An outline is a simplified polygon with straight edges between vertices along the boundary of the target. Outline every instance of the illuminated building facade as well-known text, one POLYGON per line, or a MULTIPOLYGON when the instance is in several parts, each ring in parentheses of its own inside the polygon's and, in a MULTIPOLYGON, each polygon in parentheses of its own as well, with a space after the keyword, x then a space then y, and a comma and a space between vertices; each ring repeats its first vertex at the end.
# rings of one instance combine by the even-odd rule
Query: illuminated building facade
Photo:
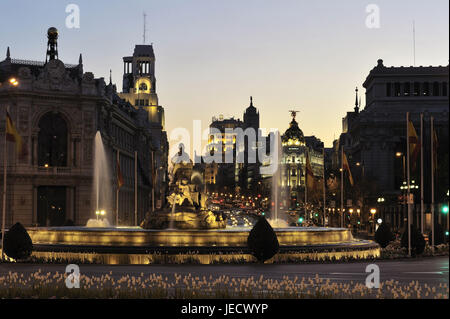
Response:
POLYGON ((232 118, 214 117, 210 125, 210 129, 216 129, 219 133, 210 135, 208 141, 207 152, 221 152, 222 163, 216 163, 217 166, 208 165, 208 181, 214 181, 214 190, 231 191, 247 191, 258 182, 260 178, 259 169, 260 165, 257 157, 258 151, 258 146, 257 142, 249 143, 248 136, 245 136, 242 144, 237 143, 237 136, 235 132, 226 133, 226 130, 242 129, 244 132, 248 129, 253 130, 257 139, 259 132, 259 112, 253 104, 253 98, 250 96, 250 104, 246 109, 243 116, 243 120, 232 118), (255 162, 249 161, 249 152, 250 148, 254 150, 256 154, 255 162), (243 162, 239 164, 235 155, 239 153, 243 154, 243 162))
MULTIPOLYGON (((156 145, 155 128, 151 123, 147 111, 140 107, 136 107, 120 98, 110 77, 108 85, 103 78, 95 78, 91 72, 84 72, 81 54, 78 64, 64 64, 58 57, 56 41, 59 32, 51 27, 48 32, 49 42, 46 62, 13 59, 8 48, 6 58, 0 62, 0 151, 4 153, 5 112, 7 108, 26 147, 27 154, 22 158, 15 152, 14 143, 8 143, 6 222, 7 227, 19 222, 26 226, 61 226, 66 224, 85 225, 88 219, 95 218, 95 198, 93 189, 94 139, 97 132, 101 133, 107 159, 106 165, 110 168, 111 180, 106 184, 113 194, 106 208, 109 222, 115 222, 117 176, 116 171, 117 151, 121 155, 119 160, 124 183, 119 192, 119 225, 134 225, 134 217, 136 212, 140 223, 145 213, 152 209, 152 195, 152 188, 155 184, 164 189, 163 182, 159 185, 152 180, 152 155, 168 146, 162 142, 156 145), (135 176, 137 176, 137 210, 135 213, 135 176), (18 84, 15 88, 8 84, 11 78, 17 79, 18 84), (135 153, 137 157, 137 166, 135 166, 135 153)), ((161 154, 159 176, 166 176, 167 160, 161 154)), ((0 180, 3 184, 3 174, 0 174, 0 180)), ((3 160, 0 165, 3 172, 3 160)), ((160 130, 161 137, 165 134, 160 130)))
POLYGON ((300 193, 304 194, 305 182, 305 176, 306 156, 308 154, 313 172, 316 177, 322 177, 324 166, 322 148, 323 150, 323 142, 313 136, 305 137, 296 120, 296 112, 292 111, 292 120, 289 125, 289 127, 281 137, 282 147, 282 152, 281 165, 282 169, 281 180, 281 186, 291 198, 302 200, 304 195, 300 195, 300 193))

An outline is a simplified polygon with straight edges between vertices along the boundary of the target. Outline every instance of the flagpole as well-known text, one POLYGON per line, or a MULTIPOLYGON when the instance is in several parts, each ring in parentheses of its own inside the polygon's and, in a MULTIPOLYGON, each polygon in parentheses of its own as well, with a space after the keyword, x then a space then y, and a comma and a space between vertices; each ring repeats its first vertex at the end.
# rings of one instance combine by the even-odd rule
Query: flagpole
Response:
POLYGON ((152 168, 151 166, 152 174, 152 214, 155 210, 155 195, 156 175, 157 171, 155 171, 154 155, 154 151, 151 152, 152 160, 152 164, 151 162, 152 168))
POLYGON ((308 223, 309 217, 308 219, 307 206, 307 183, 308 173, 306 167, 307 169, 308 155, 308 151, 305 152, 307 152, 306 156, 305 167, 305 219, 308 223))
POLYGON ((135 225, 136 227, 138 222, 137 219, 137 214, 138 210, 137 205, 138 200, 137 193, 137 151, 134 152, 135 157, 134 174, 135 178, 134 179, 134 201, 135 207, 134 211, 135 219, 135 225))
POLYGON ((432 115, 430 120, 431 126, 431 220, 432 226, 431 224, 432 242, 432 250, 434 253, 435 239, 435 230, 434 223, 435 225, 435 221, 434 192, 434 176, 435 172, 434 163, 434 146, 435 148, 434 141, 434 119, 432 115))
POLYGON ((408 213, 407 218, 408 240, 408 255, 411 256, 411 215, 410 194, 410 151, 409 130, 409 112, 407 112, 406 115, 406 125, 407 147, 407 205, 408 213))
MULTIPOLYGON (((119 180, 117 181, 116 198, 116 226, 118 226, 119 216, 119 195, 120 189, 119 184, 119 180)), ((120 152, 118 148, 117 150, 116 169, 117 171, 116 174, 118 180, 119 178, 118 172, 120 160, 120 152)))
POLYGON ((3 178, 2 211, 2 238, 1 242, 2 246, 1 261, 5 260, 4 259, 4 243, 5 234, 6 212, 6 189, 7 181, 6 183, 7 177, 7 137, 6 139, 7 131, 7 112, 5 107, 5 123, 4 150, 4 165, 3 178))
POLYGON ((344 173, 343 166, 344 154, 344 148, 342 145, 341 152, 341 227, 344 227, 344 202, 343 204, 344 198, 344 189, 343 185, 344 181, 344 173))
POLYGON ((420 116, 420 121, 421 129, 420 138, 421 158, 421 177, 420 181, 421 185, 421 233, 424 234, 424 172, 423 159, 424 155, 423 148, 423 113, 421 113, 420 116))
POLYGON ((326 207, 326 193, 325 176, 325 148, 322 149, 323 161, 323 172, 322 176, 323 182, 323 224, 325 228, 326 224, 325 226, 326 207))

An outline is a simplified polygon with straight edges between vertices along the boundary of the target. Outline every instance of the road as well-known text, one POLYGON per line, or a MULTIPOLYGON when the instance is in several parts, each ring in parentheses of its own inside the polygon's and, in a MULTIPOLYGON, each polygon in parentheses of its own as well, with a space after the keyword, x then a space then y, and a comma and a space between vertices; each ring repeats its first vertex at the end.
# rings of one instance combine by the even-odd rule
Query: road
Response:
MULTIPOLYGON (((311 278, 318 274, 320 278, 329 279, 333 282, 344 282, 365 283, 366 275, 365 270, 368 263, 358 262, 350 262, 346 263, 334 263, 322 264, 318 263, 298 264, 266 264, 262 265, 256 264, 234 265, 80 265, 80 270, 82 274, 90 276, 99 276, 112 272, 112 277, 119 278, 125 275, 136 276, 152 274, 167 276, 176 273, 180 275, 204 276, 209 277, 210 275, 215 278, 221 275, 225 275, 234 278, 258 277, 263 275, 265 279, 280 279, 284 276, 291 278, 297 277, 301 279, 302 277, 311 278)), ((436 257, 410 260, 380 261, 376 262, 380 269, 381 281, 395 280, 402 284, 408 284, 413 281, 418 281, 420 285, 438 286, 445 283, 449 284, 449 257, 436 257)), ((0 277, 11 271, 21 273, 25 276, 40 269, 44 272, 59 273, 65 272, 65 265, 47 264, 0 264, 0 277)))

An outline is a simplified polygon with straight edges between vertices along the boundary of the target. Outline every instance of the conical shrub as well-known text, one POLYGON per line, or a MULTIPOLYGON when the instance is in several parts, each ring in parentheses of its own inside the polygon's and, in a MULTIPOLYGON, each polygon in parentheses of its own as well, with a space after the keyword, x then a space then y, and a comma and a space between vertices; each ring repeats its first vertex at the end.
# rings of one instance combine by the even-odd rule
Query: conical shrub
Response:
MULTIPOLYGON (((426 243, 424 238, 420 231, 416 228, 412 226, 411 227, 411 254, 415 256, 415 255, 419 255, 423 253, 425 246, 426 243)), ((408 229, 407 227, 401 238, 401 246, 405 248, 408 248, 408 229)))
POLYGON ((33 247, 31 238, 24 227, 18 222, 11 227, 8 232, 5 233, 4 244, 4 250, 6 255, 16 260, 26 259, 31 255, 33 247))
POLYGON ((276 233, 271 226, 264 217, 261 217, 254 226, 249 235, 247 243, 252 255, 256 257, 258 261, 263 263, 267 260, 273 257, 279 250, 279 244, 276 233))
POLYGON ((375 234, 375 241, 383 248, 385 248, 389 243, 389 242, 393 241, 395 237, 391 231, 390 227, 387 223, 383 222, 378 228, 375 234))

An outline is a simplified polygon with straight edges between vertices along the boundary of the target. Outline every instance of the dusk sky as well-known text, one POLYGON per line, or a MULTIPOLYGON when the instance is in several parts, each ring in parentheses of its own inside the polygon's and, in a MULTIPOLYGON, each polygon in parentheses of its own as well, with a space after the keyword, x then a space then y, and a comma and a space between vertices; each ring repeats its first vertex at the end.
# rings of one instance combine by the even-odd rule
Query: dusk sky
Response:
POLYGON ((413 19, 416 26, 416 65, 449 65, 449 0, 418 1, 404 0, 373 1, 351 0, 340 1, 262 0, 238 0, 220 1, 202 0, 138 1, 31 1, 2 1, 0 8, 0 60, 4 59, 6 48, 10 46, 11 58, 45 60, 47 27, 54 26, 59 29, 59 58, 66 63, 77 63, 79 54, 83 55, 84 69, 108 80, 110 68, 119 91, 122 86, 123 56, 132 55, 135 44, 143 44, 143 10, 147 15, 147 43, 153 43, 156 56, 157 91, 160 103, 165 108, 167 132, 179 126, 192 130, 192 120, 202 120, 203 129, 209 125, 212 117, 220 114, 242 118, 244 110, 249 104, 249 95, 253 96, 254 104, 260 111, 261 127, 286 129, 290 120, 289 109, 299 110, 298 121, 305 135, 315 135, 330 146, 334 137, 340 134, 342 117, 354 107, 356 85, 363 96, 362 83, 379 58, 383 59, 386 66, 409 66, 413 64, 413 19), (69 29, 65 27, 66 5, 76 3, 80 9, 80 29, 69 29), (372 3, 380 6, 380 29, 366 28, 366 6, 372 3))

